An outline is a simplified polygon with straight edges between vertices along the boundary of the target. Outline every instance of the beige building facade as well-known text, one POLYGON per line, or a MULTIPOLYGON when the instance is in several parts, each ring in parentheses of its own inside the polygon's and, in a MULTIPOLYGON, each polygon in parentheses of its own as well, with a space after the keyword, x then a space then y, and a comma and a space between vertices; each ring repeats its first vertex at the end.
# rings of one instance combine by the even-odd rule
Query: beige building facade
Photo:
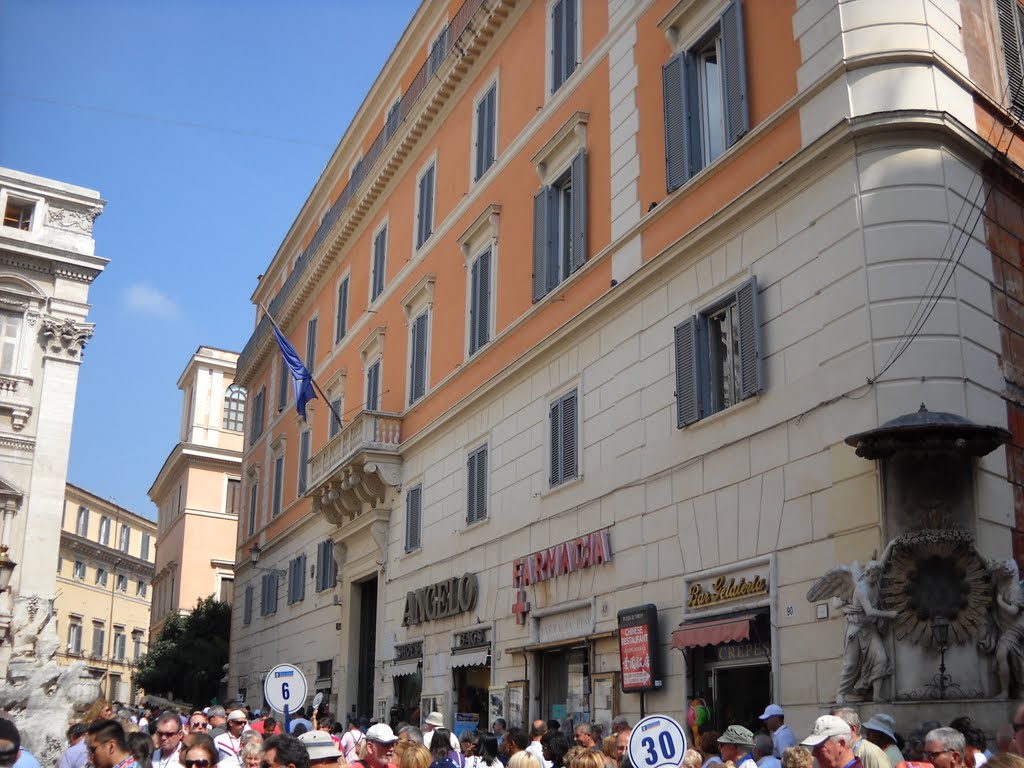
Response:
POLYGON ((241 500, 240 460, 245 412, 245 390, 233 382, 237 353, 201 346, 191 358, 176 384, 184 396, 180 436, 148 492, 158 511, 158 524, 150 633, 155 639, 169 613, 188 613, 200 599, 212 596, 229 603, 233 600, 234 545, 241 500))
POLYGON ((150 592, 154 571, 157 524, 68 482, 61 525, 61 542, 57 565, 57 592, 54 604, 60 642, 57 659, 63 666, 84 659, 91 674, 99 678, 101 695, 112 701, 135 703, 138 692, 131 683, 133 666, 148 647, 150 616, 150 592))
POLYGON ((0 593, 0 681, 7 681, 12 657, 23 657, 30 664, 36 661, 33 650, 37 637, 53 633, 53 621, 49 608, 57 593, 55 564, 61 541, 60 513, 64 506, 68 462, 78 377, 85 347, 95 328, 88 320, 90 287, 109 261, 96 254, 92 226, 105 205, 97 191, 12 170, 0 169, 0 320, 0 560, 10 588, 0 593))
POLYGON ((1015 508, 1013 392, 1003 286, 1001 228, 1021 215, 1018 207, 993 214, 984 190, 1019 183, 1021 158, 1001 156, 1020 105, 1006 98, 1004 53, 1020 48, 1019 32, 986 3, 829 0, 768 4, 750 0, 428 2, 421 6, 253 295, 285 330, 344 419, 315 402, 305 422, 296 417, 267 320, 261 317, 239 360, 238 378, 253 394, 242 473, 254 499, 252 523, 239 532, 229 689, 258 707, 261 680, 277 662, 295 663, 336 698, 336 709, 397 720, 439 709, 447 722, 603 722, 644 709, 684 717, 693 697, 705 699, 720 730, 735 722, 754 727, 768 702, 781 703, 798 734, 839 698, 893 714, 903 730, 961 713, 932 683, 943 658, 977 719, 992 728, 1010 716, 995 659, 980 652, 955 600, 936 600, 914 614, 932 554, 947 574, 962 560, 988 574, 970 586, 972 611, 993 612, 997 563, 1019 575, 1021 518, 1015 508), (646 652, 622 661, 620 623, 651 605, 659 617, 646 652), (894 631, 865 621, 857 596, 900 617, 894 631), (874 673, 844 650, 846 637, 871 639, 874 673), (479 175, 479 141, 496 124, 495 161, 479 175))

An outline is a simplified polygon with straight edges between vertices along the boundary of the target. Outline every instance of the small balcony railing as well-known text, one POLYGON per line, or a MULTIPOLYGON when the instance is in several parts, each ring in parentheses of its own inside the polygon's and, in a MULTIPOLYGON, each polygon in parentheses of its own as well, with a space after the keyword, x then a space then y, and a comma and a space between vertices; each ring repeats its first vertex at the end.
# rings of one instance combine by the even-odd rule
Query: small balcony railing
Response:
POLYGON ((397 455, 401 440, 402 417, 397 414, 374 411, 362 411, 319 451, 310 460, 310 480, 309 487, 313 490, 336 474, 361 453, 371 452, 397 455))

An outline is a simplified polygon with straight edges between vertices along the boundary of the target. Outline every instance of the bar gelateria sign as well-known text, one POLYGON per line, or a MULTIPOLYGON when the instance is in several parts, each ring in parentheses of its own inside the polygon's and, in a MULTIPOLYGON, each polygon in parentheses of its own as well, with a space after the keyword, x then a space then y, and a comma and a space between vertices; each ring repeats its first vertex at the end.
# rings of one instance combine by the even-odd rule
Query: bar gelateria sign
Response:
POLYGON ((749 577, 745 576, 719 576, 709 583, 694 582, 689 585, 689 594, 686 608, 703 608, 730 601, 747 599, 767 595, 769 591, 767 579, 760 575, 755 574, 749 577))
POLYGON ((603 529, 513 560, 513 585, 516 589, 607 562, 612 561, 609 530, 603 529))

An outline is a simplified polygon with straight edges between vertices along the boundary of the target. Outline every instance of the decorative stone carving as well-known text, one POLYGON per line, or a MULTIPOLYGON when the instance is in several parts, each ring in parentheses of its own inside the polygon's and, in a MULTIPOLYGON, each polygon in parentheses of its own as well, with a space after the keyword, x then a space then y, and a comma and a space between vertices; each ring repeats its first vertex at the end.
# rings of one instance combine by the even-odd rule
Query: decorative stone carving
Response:
POLYGON ((883 685, 894 669, 883 638, 888 628, 888 621, 897 617, 897 612, 878 608, 880 579, 884 566, 884 556, 882 561, 871 560, 863 568, 858 560, 849 566, 841 565, 831 568, 806 594, 810 603, 833 597, 840 602, 848 623, 844 640, 844 658, 836 699, 837 704, 843 704, 851 693, 872 693, 875 701, 883 701, 883 685))
POLYGON ((92 207, 80 210, 55 207, 51 205, 48 209, 47 218, 47 225, 55 228, 79 232, 91 236, 95 220, 103 210, 98 207, 92 207))
POLYGON ((80 359, 84 347, 94 334, 94 328, 93 324, 77 323, 69 318, 61 319, 43 316, 41 334, 44 340, 44 348, 47 353, 74 360, 80 359))
POLYGON ((991 562, 990 571, 993 591, 992 616, 996 635, 991 649, 995 655, 996 674, 999 685, 1000 698, 1019 697, 1024 691, 1024 593, 1017 564, 1013 559, 991 562))
POLYGON ((350 464, 338 472, 333 479, 324 483, 314 491, 312 508, 313 512, 323 514, 331 524, 340 526, 348 519, 354 518, 368 509, 375 509, 384 502, 389 489, 400 490, 400 464, 388 461, 372 461, 362 465, 350 464))

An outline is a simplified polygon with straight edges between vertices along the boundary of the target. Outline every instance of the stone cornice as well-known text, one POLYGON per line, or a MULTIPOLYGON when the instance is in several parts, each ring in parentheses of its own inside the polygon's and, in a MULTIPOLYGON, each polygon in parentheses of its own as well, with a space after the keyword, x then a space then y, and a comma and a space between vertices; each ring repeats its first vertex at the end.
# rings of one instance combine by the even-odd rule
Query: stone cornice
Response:
POLYGON ((111 565, 114 570, 153 579, 154 574, 154 565, 146 561, 116 549, 93 542, 88 539, 66 531, 61 531, 61 551, 82 555, 103 563, 111 565))
POLYGON ((148 492, 150 499, 157 503, 156 497, 160 495, 163 485, 167 480, 180 466, 186 462, 209 465, 224 469, 235 469, 241 475, 242 452, 211 446, 204 446, 192 443, 180 442, 169 453, 148 492))

